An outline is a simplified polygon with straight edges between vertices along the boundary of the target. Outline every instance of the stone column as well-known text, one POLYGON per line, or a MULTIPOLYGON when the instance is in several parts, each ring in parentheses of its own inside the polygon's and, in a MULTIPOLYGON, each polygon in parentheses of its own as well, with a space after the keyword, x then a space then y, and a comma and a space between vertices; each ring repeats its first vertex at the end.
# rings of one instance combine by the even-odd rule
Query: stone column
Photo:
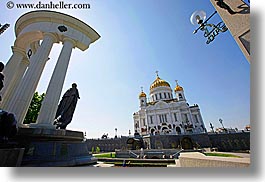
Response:
POLYGON ((43 99, 41 110, 40 108, 40 113, 37 120, 37 127, 50 127, 54 128, 53 123, 56 113, 60 97, 62 91, 63 85, 68 67, 73 47, 75 46, 75 41, 69 38, 65 38, 63 41, 63 47, 60 54, 56 65, 52 76, 48 87, 46 93, 44 100, 43 99))
MULTIPOLYGON (((17 71, 19 67, 19 65, 22 60, 22 59, 26 57, 25 50, 22 50, 24 49, 18 47, 12 46, 13 55, 11 57, 5 66, 4 71, 3 69, 3 73, 5 76, 4 83, 4 87, 1 92, 3 102, 5 99, 6 101, 5 97, 6 93, 9 93, 10 89, 11 88, 15 85, 14 81, 17 75, 17 71)), ((2 102, 1 104, 1 108, 4 108, 4 106, 2 102)))
POLYGON ((29 106, 37 86, 42 73, 49 55, 49 54, 54 43, 57 42, 57 38, 56 34, 50 33, 44 33, 44 37, 40 47, 37 51, 32 57, 31 59, 31 63, 19 86, 14 95, 15 96, 11 98, 10 103, 7 110, 14 113, 16 116, 19 123, 22 124, 27 112, 29 106))
POLYGON ((19 84, 22 79, 23 75, 24 75, 26 70, 29 65, 29 61, 25 56, 21 62, 20 61, 19 68, 18 67, 17 71, 12 80, 12 84, 9 85, 8 89, 5 90, 7 91, 3 94, 2 107, 5 110, 8 106, 6 105, 10 102, 8 102, 13 95, 14 95, 15 91, 17 88, 19 84))

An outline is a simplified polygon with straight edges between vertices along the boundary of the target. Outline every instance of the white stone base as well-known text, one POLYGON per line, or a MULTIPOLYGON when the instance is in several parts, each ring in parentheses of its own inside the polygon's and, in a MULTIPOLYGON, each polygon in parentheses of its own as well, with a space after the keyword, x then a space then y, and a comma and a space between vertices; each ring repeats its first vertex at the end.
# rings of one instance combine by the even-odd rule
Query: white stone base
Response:
POLYGON ((250 165, 250 158, 241 158, 227 157, 223 157, 205 156, 204 154, 197 152, 190 152, 184 153, 185 152, 181 153, 179 158, 180 166, 183 167, 236 167, 240 168, 245 167, 249 167, 250 165))
POLYGON ((32 123, 28 126, 31 128, 39 128, 52 129, 56 129, 56 126, 54 125, 48 124, 44 124, 32 123))

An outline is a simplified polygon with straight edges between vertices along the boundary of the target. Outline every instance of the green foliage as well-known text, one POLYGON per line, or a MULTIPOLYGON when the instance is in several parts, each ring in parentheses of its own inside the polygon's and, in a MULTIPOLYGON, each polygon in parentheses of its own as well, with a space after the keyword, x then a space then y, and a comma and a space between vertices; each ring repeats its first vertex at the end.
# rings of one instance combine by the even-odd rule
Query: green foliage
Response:
POLYGON ((94 147, 92 147, 91 152, 94 153, 94 147))
POLYGON ((116 157, 115 152, 110 152, 108 153, 95 154, 93 155, 97 158, 115 158, 116 157))
POLYGON ((241 158, 241 157, 236 155, 223 153, 216 153, 212 152, 214 153, 203 153, 207 156, 211 156, 224 157, 230 157, 241 158))
POLYGON ((100 151, 100 147, 97 146, 96 149, 96 153, 99 153, 100 151))
POLYGON ((38 92, 35 92, 31 102, 25 118, 24 123, 23 121, 24 124, 35 123, 39 114, 40 108, 41 108, 41 104, 45 96, 45 94, 44 93, 40 95, 39 96, 38 92))

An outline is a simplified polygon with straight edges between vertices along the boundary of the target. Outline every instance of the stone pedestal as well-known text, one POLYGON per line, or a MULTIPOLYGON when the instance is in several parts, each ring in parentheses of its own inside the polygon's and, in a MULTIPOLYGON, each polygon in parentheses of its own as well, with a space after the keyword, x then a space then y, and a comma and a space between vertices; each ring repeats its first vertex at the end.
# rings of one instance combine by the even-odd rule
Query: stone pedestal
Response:
POLYGON ((22 159, 24 152, 24 148, 1 148, 0 151, 0 167, 19 167, 21 165, 22 159))
POLYGON ((20 166, 35 167, 41 167, 70 166, 91 165, 97 163, 97 159, 94 157, 92 155, 86 144, 83 132, 67 130, 59 130, 43 128, 19 128, 18 133, 16 137, 13 142, 17 142, 19 146, 24 147, 25 149, 24 155, 20 166))
POLYGON ((250 7, 241 0, 224 0, 220 2, 219 0, 211 0, 211 2, 218 13, 227 27, 242 51, 248 61, 250 62, 250 7))

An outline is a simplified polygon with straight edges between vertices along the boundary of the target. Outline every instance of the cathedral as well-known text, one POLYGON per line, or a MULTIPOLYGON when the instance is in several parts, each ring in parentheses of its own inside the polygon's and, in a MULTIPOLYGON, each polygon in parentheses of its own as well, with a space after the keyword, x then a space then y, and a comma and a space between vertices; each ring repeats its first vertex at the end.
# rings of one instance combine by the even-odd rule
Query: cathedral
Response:
POLYGON ((142 89, 139 95, 140 110, 133 114, 135 132, 143 136, 148 135, 173 135, 190 134, 194 134, 205 133, 206 129, 200 112, 199 106, 195 103, 192 107, 188 104, 185 96, 183 87, 180 86, 176 80, 176 86, 174 89, 174 96, 173 96, 171 87, 169 83, 159 77, 157 71, 157 76, 153 83, 151 84, 150 88, 149 99, 147 99, 147 95, 142 89))

